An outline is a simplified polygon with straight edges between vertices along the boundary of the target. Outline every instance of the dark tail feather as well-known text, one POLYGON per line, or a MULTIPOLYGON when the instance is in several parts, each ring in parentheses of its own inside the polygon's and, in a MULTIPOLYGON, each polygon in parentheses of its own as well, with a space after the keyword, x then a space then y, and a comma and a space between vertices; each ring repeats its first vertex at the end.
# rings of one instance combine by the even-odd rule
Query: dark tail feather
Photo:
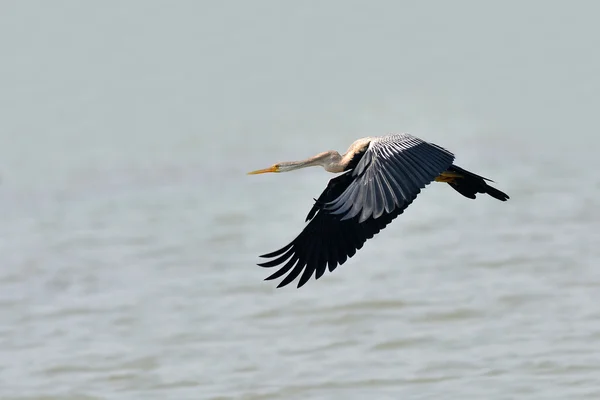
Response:
POLYGON ((476 199, 476 193, 482 193, 487 194, 501 201, 505 201, 510 198, 507 194, 487 184, 486 181, 494 182, 493 181, 465 170, 457 166, 453 165, 448 168, 448 172, 453 172, 461 175, 461 177, 457 178, 450 182, 447 183, 465 197, 472 199, 476 199))
POLYGON ((486 184, 486 193, 495 198, 501 201, 505 201, 509 199, 510 197, 505 193, 497 189, 486 184))

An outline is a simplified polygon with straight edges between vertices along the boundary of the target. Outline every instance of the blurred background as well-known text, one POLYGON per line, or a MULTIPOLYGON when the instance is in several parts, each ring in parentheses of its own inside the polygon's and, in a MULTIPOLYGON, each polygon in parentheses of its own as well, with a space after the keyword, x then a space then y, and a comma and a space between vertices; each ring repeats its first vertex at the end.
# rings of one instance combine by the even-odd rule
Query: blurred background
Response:
POLYGON ((599 111, 600 107, 600 5, 591 1, 263 1, 7 1, 0 6, 0 399, 415 399, 444 398, 477 399, 600 399, 600 249, 599 111), (496 181, 512 198, 504 204, 488 196, 472 201, 441 184, 430 184, 407 211, 339 269, 301 288, 275 289, 277 282, 262 282, 272 271, 257 267, 258 255, 281 248, 302 231, 306 214, 332 175, 317 167, 288 174, 246 176, 245 172, 332 149, 344 152, 355 139, 405 131, 454 151, 458 165, 496 181))

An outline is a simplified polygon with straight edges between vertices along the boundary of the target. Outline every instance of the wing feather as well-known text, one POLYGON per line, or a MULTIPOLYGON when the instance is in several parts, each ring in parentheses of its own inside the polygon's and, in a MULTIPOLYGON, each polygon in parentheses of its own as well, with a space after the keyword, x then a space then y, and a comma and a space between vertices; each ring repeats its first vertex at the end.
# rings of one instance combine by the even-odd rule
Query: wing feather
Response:
POLYGON ((360 214, 359 222, 363 222, 372 217, 376 218, 380 207, 376 202, 388 203, 388 199, 400 207, 415 196, 438 175, 451 165, 454 159, 454 155, 448 151, 436 145, 431 144, 408 134, 396 134, 373 139, 361 160, 358 163, 353 173, 356 178, 354 182, 339 196, 325 205, 325 210, 333 214, 340 215, 342 220, 351 219, 360 214), (388 172, 396 178, 396 184, 392 188, 393 197, 388 193, 381 191, 381 180, 377 177, 388 176, 388 172), (385 201, 374 194, 375 188, 386 195, 385 201))
POLYGON ((299 262, 294 267, 290 273, 279 283, 277 287, 282 287, 287 285, 297 278, 298 276, 302 271, 305 266, 303 263, 299 262))
MULTIPOLYGON (((289 271, 298 260, 298 258, 296 257, 292 257, 286 264, 277 271, 265 279, 266 280, 271 280, 276 279, 282 276, 289 271)), ((277 264, 273 265, 267 266, 269 267, 277 265, 277 264)), ((285 261, 284 259, 281 263, 285 261)), ((262 265, 260 266, 264 266, 266 265, 262 265)))
POLYGON ((377 176, 377 174, 374 178, 373 190, 374 196, 374 200, 375 208, 373 212, 373 217, 378 218, 382 215, 385 209, 387 202, 385 198, 384 190, 384 186, 382 183, 382 176, 377 176))
POLYGON ((272 258, 282 254, 288 250, 292 247, 292 246, 291 242, 290 244, 278 250, 271 253, 265 254, 260 257, 267 258, 272 258))

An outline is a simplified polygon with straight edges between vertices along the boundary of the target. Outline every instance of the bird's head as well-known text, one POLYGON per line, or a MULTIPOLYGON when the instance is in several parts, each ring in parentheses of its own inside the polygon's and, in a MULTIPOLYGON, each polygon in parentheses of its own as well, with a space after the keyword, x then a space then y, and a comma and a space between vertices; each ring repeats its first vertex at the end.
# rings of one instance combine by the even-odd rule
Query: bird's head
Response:
POLYGON ((246 173, 249 175, 260 174, 274 172, 285 172, 285 171, 281 169, 281 167, 279 163, 275 163, 277 164, 274 164, 270 167, 253 171, 246 173))
MULTIPOLYGON (((339 161, 340 155, 334 151, 326 151, 304 160, 298 161, 288 161, 275 163, 270 167, 249 172, 248 175, 260 174, 272 172, 287 172, 313 166, 322 166, 326 169, 331 164, 339 161)), ((339 170, 334 172, 340 172, 339 170)))
POLYGON ((317 164, 317 162, 311 158, 303 161, 282 161, 272 165, 268 168, 258 169, 255 171, 248 172, 248 175, 264 174, 268 172, 287 172, 292 171, 303 168, 310 167, 317 164))

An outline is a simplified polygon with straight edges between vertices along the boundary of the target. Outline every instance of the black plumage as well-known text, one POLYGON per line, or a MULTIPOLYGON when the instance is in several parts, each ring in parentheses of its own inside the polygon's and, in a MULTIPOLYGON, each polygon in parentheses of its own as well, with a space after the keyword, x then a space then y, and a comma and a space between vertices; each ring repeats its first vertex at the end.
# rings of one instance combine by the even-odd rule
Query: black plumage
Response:
POLYGON ((265 280, 270 280, 279 278, 287 273, 289 274, 279 283, 278 287, 286 286, 302 274, 298 283, 298 288, 302 286, 314 275, 317 280, 323 275, 327 267, 331 272, 344 263, 363 247, 364 243, 384 228, 395 218, 402 213, 412 200, 404 203, 404 208, 398 208, 376 219, 370 218, 362 223, 358 223, 359 216, 341 221, 341 216, 322 211, 324 204, 335 199, 355 180, 350 170, 330 180, 327 187, 318 198, 307 216, 306 221, 310 221, 304 229, 291 243, 279 250, 260 256, 264 258, 274 258, 273 260, 258 264, 264 267, 274 267, 285 264, 265 280))
POLYGON ((396 208, 406 208, 404 203, 411 202, 421 189, 431 182, 451 165, 455 156, 447 150, 407 134, 388 135, 371 141, 367 150, 351 173, 355 179, 342 194, 325 206, 325 210, 338 215, 343 215, 342 220, 351 218, 360 214, 358 222, 362 223, 369 218, 379 218, 384 212, 391 213, 396 208))
POLYGON ((451 165, 448 170, 450 172, 459 174, 462 178, 451 180, 453 181, 447 183, 458 192, 464 196, 471 199, 475 199, 477 193, 487 194, 501 201, 505 201, 509 199, 509 196, 505 193, 487 184, 486 181, 493 182, 492 180, 478 175, 463 169, 455 165, 451 165))

